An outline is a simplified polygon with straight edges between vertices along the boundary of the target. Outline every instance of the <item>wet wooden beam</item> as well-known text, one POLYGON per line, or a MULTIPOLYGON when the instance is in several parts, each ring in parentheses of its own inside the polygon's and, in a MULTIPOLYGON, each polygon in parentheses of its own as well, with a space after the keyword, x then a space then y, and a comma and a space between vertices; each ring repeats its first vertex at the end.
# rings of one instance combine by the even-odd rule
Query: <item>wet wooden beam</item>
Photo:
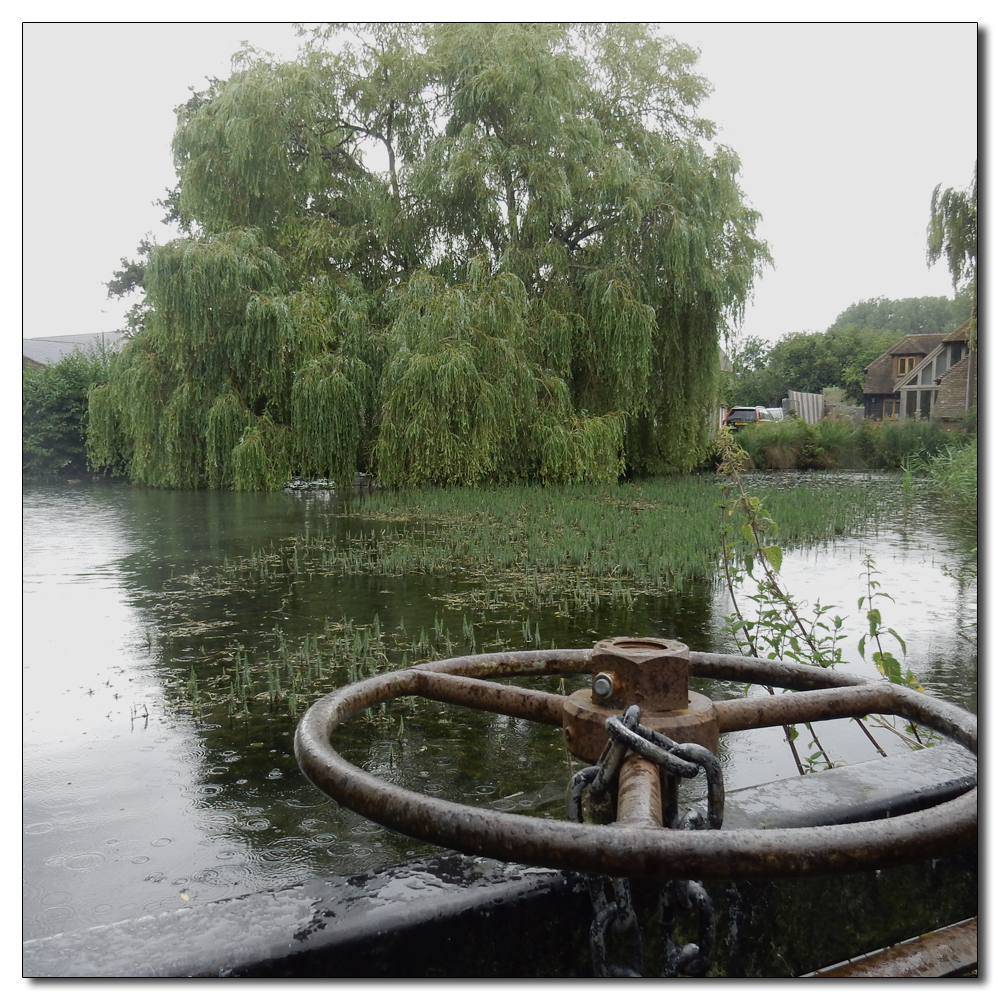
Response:
POLYGON ((931 978, 974 976, 978 970, 978 918, 974 917, 885 949, 872 955, 808 975, 817 978, 931 978))

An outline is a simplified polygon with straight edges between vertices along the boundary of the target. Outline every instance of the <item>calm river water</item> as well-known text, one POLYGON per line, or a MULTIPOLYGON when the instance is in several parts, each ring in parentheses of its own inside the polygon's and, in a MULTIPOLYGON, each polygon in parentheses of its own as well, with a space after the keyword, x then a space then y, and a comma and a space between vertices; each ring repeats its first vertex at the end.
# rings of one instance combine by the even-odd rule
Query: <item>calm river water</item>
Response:
MULTIPOLYGON (((211 574, 306 530, 346 533, 385 527, 360 515, 337 517, 339 500, 325 491, 255 494, 155 491, 102 482, 25 487, 24 501, 24 938, 30 939, 295 883, 323 874, 348 874, 434 850, 354 816, 318 794, 299 773, 292 752, 294 713, 255 705, 247 713, 204 700, 205 685, 240 648, 254 655, 321 633, 332 635, 343 621, 404 623, 411 632, 446 628, 460 640, 465 618, 441 598, 462 582, 411 576, 385 578, 309 576, 286 566, 269 585, 232 589, 211 583, 211 574)), ((877 529, 787 552, 781 576, 797 598, 838 605, 847 616, 846 669, 873 674, 856 654, 863 556, 875 556, 882 588, 896 600, 882 603, 884 618, 909 642, 906 663, 931 693, 977 710, 976 577, 968 571, 975 543, 919 497, 904 509, 889 505, 877 529)), ((434 705, 355 725, 347 739, 351 758, 414 788, 481 805, 559 816, 569 767, 556 729, 434 705)), ((715 581, 697 580, 673 593, 636 599, 630 608, 551 609, 530 617, 486 609, 476 622, 495 648, 535 648, 536 633, 545 647, 582 648, 613 634, 679 636, 693 648, 736 652, 722 627, 728 598, 715 581)), ((778 732, 729 735, 721 752, 728 787, 742 787, 792 773, 791 759, 778 732)), ((866 759, 875 751, 850 723, 828 723, 824 742, 840 760, 866 759)), ((898 476, 857 473, 857 489, 900 492, 898 476)))

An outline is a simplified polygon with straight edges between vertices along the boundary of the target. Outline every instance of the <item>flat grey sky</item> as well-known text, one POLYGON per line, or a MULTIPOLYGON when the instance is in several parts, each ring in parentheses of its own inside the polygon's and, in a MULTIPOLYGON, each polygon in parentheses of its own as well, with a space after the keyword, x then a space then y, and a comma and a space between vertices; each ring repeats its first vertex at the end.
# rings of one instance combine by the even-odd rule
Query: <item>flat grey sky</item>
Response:
MULTIPOLYGON (((967 187, 977 155, 977 28, 975 23, 665 23, 664 32, 701 50, 698 69, 715 87, 701 112, 720 126, 717 140, 734 148, 743 161, 742 184, 748 201, 763 215, 758 232, 771 246, 775 264, 758 283, 742 332, 773 341, 788 332, 823 330, 852 302, 879 296, 894 298, 953 294, 945 265, 927 270, 924 238, 934 186, 967 187)), ((164 211, 153 203, 175 182, 170 153, 175 108, 211 76, 228 77, 231 57, 244 39, 283 58, 293 58, 300 43, 289 23, 105 23, 27 23, 24 28, 24 192, 23 337, 43 337, 118 329, 131 302, 107 299, 104 283, 147 233, 160 244, 177 235, 160 222, 164 211)))

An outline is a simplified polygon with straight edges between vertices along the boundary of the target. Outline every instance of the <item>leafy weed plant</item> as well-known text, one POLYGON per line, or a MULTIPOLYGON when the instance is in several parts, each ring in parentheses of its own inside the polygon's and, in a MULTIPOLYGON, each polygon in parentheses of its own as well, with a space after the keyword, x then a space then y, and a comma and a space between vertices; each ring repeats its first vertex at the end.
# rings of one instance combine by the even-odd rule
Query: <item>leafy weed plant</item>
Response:
MULTIPOLYGON (((727 477, 720 506, 723 523, 721 537, 724 575, 735 611, 726 617, 728 630, 745 655, 781 659, 828 668, 843 663, 844 618, 830 605, 798 603, 783 587, 780 580, 782 549, 776 542, 777 524, 758 498, 747 494, 742 481, 746 458, 727 430, 720 435, 721 472, 727 477), (748 599, 755 609, 752 615, 742 613, 736 595, 736 586, 746 580, 756 585, 748 599), (738 522, 742 545, 733 544, 733 524, 738 522)), ((859 599, 859 609, 865 608, 869 633, 859 641, 859 653, 869 656, 881 674, 896 683, 921 689, 911 671, 904 672, 898 660, 883 648, 883 639, 891 635, 905 652, 905 643, 894 630, 885 628, 874 598, 892 598, 878 587, 873 559, 869 556, 865 559, 866 594, 859 599)), ((817 768, 836 766, 810 723, 805 725, 810 736, 809 749, 817 749, 803 760, 796 747, 797 728, 785 726, 786 738, 800 773, 817 768)), ((905 733, 880 715, 875 723, 897 734, 910 745, 923 745, 915 726, 905 733)), ((887 755, 861 718, 854 720, 882 756, 887 755)))

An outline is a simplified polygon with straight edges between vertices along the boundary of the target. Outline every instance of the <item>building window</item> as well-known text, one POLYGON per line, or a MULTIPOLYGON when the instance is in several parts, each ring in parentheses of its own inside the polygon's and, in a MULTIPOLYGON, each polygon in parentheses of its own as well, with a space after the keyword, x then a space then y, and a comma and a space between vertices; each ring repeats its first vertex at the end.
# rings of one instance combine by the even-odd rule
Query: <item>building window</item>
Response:
POLYGON ((899 417, 899 401, 894 399, 884 399, 882 406, 882 419, 894 419, 899 417))
POLYGON ((904 375, 913 369, 918 360, 918 356, 901 356, 896 358, 896 377, 904 375))
POLYGON ((936 390, 916 390, 912 389, 902 392, 902 411, 906 418, 910 419, 923 418, 930 418, 936 390))

